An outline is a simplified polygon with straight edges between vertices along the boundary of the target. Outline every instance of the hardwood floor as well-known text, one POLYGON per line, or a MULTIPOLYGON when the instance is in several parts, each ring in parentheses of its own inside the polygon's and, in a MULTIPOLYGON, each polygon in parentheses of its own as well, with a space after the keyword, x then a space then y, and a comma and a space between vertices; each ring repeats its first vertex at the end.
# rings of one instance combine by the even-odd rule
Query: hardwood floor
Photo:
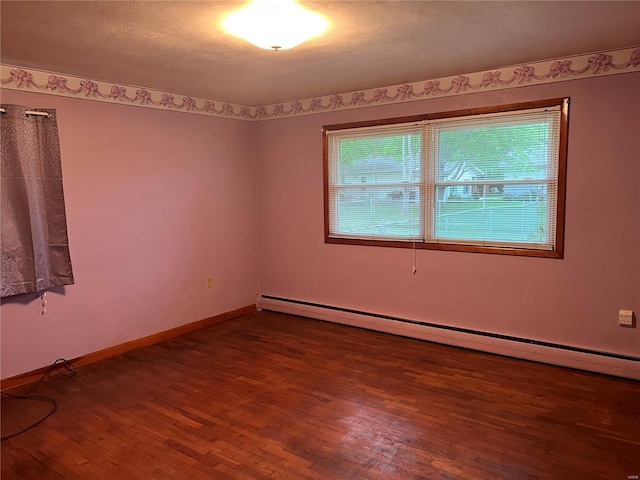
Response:
MULTIPOLYGON (((41 384, 34 393, 56 398, 59 410, 44 423, 19 436, 1 443, 1 479, 285 479, 587 479, 626 480, 640 474, 640 382, 522 361, 301 318, 267 312, 256 312, 81 368, 75 378, 55 377, 41 384)), ((2 433, 4 437, 37 419, 49 406, 32 401, 2 400, 2 433)))

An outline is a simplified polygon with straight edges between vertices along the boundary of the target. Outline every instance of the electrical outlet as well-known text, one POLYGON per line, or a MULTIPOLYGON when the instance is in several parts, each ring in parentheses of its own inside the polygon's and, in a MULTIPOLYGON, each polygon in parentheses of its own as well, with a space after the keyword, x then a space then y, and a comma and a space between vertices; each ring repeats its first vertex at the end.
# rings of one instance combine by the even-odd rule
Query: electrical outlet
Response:
POLYGON ((619 325, 622 326, 629 327, 633 327, 633 311, 629 310, 619 310, 619 325))
POLYGON ((206 285, 208 289, 213 287, 213 281, 212 277, 207 277, 206 285))

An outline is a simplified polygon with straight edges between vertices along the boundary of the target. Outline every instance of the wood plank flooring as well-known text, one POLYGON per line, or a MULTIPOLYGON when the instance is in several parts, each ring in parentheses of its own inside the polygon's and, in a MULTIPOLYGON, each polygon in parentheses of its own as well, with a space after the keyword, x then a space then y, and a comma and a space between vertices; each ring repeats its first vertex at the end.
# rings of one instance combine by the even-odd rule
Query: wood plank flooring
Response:
MULTIPOLYGON (((75 378, 56 377, 42 383, 34 393, 51 396, 58 401, 58 411, 38 427, 1 443, 1 479, 190 479, 361 479, 587 479, 626 480, 640 474, 640 382, 522 361, 265 311, 253 313, 81 368, 75 378)), ((38 418, 48 407, 33 401, 2 401, 2 435, 6 436, 38 418)))

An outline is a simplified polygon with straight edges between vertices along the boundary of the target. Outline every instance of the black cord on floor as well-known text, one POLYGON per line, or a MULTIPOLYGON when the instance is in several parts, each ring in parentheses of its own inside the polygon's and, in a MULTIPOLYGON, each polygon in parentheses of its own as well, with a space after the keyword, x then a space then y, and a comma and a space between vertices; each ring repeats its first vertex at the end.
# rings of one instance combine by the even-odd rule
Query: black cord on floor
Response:
POLYGON ((10 435, 0 437, 0 441, 4 441, 22 434, 40 424, 56 412, 57 408, 57 402, 52 398, 45 396, 31 394, 49 375, 54 369, 59 374, 70 378, 76 374, 76 370, 72 363, 60 357, 45 371, 41 378, 30 387, 28 391, 20 395, 14 395, 6 392, 2 392, 2 401, 11 399, 24 400, 37 400, 52 404, 50 411, 42 418, 25 428, 17 432, 10 435))

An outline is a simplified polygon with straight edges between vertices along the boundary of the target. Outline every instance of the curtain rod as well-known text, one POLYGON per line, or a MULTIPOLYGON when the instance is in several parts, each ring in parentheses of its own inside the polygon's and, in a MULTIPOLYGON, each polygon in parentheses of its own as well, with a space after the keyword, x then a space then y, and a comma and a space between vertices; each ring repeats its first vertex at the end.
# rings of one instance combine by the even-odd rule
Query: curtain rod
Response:
MULTIPOLYGON (((33 111, 26 111, 25 113, 26 115, 43 116, 48 118, 50 116, 49 113, 45 112, 33 111)), ((6 113, 6 111, 5 109, 0 107, 0 113, 6 113)))

